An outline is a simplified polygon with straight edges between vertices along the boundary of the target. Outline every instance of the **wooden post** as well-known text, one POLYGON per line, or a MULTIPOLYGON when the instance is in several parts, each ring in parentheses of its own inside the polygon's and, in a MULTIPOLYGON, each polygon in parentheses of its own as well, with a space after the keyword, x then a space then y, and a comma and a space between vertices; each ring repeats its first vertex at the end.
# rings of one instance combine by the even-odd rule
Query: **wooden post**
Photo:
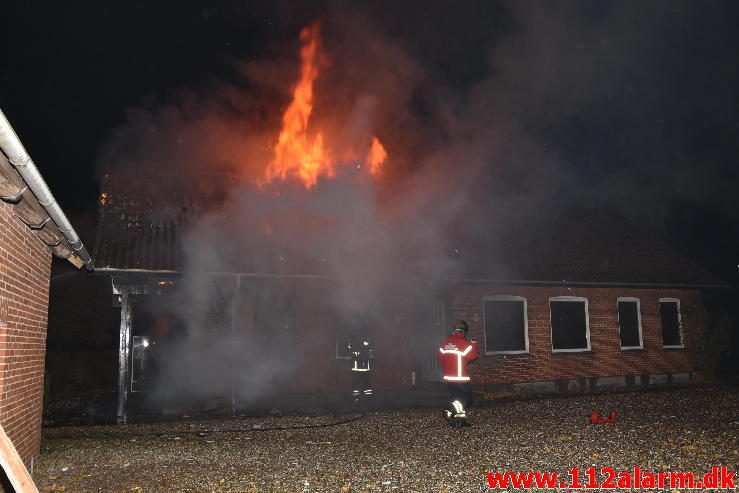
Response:
POLYGON ((131 347, 131 309, 128 292, 121 293, 121 312, 120 323, 119 346, 119 364, 118 387, 117 416, 117 420, 118 424, 125 424, 127 420, 127 403, 128 391, 130 383, 129 372, 129 367, 131 347))
POLYGON ((0 425, 0 463, 16 493, 39 493, 28 471, 12 443, 0 425))
MULTIPOLYGON (((236 337, 239 317, 240 313, 240 307, 239 303, 240 297, 241 279, 241 275, 236 275, 231 308, 231 333, 232 343, 240 339, 236 337)), ((236 373, 239 366, 235 361, 231 361, 231 409, 232 413, 236 413, 237 399, 237 377, 236 373)))

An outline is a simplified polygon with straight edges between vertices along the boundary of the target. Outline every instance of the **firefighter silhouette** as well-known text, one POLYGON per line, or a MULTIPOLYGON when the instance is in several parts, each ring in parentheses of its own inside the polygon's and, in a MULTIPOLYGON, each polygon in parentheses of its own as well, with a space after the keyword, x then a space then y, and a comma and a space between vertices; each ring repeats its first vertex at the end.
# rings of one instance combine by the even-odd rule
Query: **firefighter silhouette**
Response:
POLYGON ((352 394, 355 402, 359 402, 368 398, 373 395, 371 383, 371 361, 373 357, 373 349, 368 337, 366 330, 361 330, 353 333, 347 345, 348 352, 351 358, 352 394))
POLYGON ((444 418, 452 425, 456 427, 469 426, 466 410, 473 404, 473 392, 470 382, 470 377, 467 366, 477 359, 478 353, 476 339, 467 340, 468 324, 461 319, 454 327, 454 332, 444 341, 439 349, 439 358, 444 374, 444 380, 447 384, 452 400, 448 408, 443 411, 444 418))

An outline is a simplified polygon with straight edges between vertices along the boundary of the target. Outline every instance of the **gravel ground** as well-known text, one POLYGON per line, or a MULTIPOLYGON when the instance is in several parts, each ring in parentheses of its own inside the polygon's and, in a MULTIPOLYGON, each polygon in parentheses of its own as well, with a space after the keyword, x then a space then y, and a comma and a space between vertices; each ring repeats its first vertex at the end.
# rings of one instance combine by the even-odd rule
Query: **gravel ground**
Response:
POLYGON ((502 402, 476 409, 469 416, 475 426, 461 430, 449 429, 437 411, 419 409, 400 412, 376 412, 336 426, 283 430, 269 430, 275 428, 323 425, 349 420, 353 416, 291 416, 124 426, 45 429, 41 456, 34 473, 40 491, 75 492, 99 491, 112 492, 352 492, 375 491, 423 492, 463 492, 488 490, 484 474, 489 471, 558 471, 563 474, 574 466, 630 470, 635 464, 652 471, 677 470, 705 473, 712 465, 725 465, 735 471, 739 462, 739 387, 723 387, 502 402), (621 402, 618 424, 590 424, 589 413, 607 414, 621 402))

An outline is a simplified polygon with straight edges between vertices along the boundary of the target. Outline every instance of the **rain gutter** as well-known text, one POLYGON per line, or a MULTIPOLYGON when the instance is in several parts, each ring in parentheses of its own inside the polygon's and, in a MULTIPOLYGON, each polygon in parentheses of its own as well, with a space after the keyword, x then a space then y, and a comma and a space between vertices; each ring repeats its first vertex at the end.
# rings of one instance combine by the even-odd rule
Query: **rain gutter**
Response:
POLYGON ((69 242, 76 256, 82 261, 89 272, 95 268, 92 259, 76 232, 57 202, 33 161, 2 111, 0 109, 0 147, 26 184, 36 197, 39 203, 69 242))

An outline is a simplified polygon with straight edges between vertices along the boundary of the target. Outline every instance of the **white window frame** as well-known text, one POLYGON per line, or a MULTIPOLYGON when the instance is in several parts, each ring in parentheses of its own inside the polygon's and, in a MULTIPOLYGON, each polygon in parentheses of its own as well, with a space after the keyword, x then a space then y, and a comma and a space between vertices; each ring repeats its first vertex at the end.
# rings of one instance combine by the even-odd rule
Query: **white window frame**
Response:
MULTIPOLYGON (((670 297, 663 297, 659 299, 659 303, 666 302, 675 302, 677 306, 677 312, 678 330, 680 338, 680 345, 664 345, 664 338, 663 341, 663 348, 684 348, 684 338, 682 322, 681 317, 681 307, 680 300, 676 298, 670 297)), ((661 313, 660 314, 660 324, 662 324, 661 313)), ((661 310, 661 303, 660 308, 661 310)), ((663 329, 663 327, 660 328, 663 329)))
POLYGON ((528 318, 528 313, 527 298, 519 296, 507 295, 491 295, 483 297, 483 327, 485 350, 484 355, 509 354, 529 354, 529 341, 528 318), (525 350, 494 351, 487 351, 487 336, 486 323, 485 302, 487 301, 518 301, 523 302, 524 337, 525 345, 525 350))
POLYGON ((550 319, 550 338, 552 350, 553 353, 578 352, 587 352, 591 351, 590 331, 589 324, 589 303, 588 299, 584 297, 566 296, 549 297, 550 319), (560 302, 584 302, 585 308, 586 336, 587 348, 563 349, 555 349, 553 345, 553 329, 551 309, 551 301, 560 302))
POLYGON ((639 346, 621 346, 621 350, 630 350, 643 349, 643 344, 642 325, 640 303, 640 299, 633 297, 617 297, 617 314, 619 330, 619 341, 621 345, 621 336, 620 313, 618 310, 618 306, 619 302, 635 302, 637 306, 638 326, 639 346))

